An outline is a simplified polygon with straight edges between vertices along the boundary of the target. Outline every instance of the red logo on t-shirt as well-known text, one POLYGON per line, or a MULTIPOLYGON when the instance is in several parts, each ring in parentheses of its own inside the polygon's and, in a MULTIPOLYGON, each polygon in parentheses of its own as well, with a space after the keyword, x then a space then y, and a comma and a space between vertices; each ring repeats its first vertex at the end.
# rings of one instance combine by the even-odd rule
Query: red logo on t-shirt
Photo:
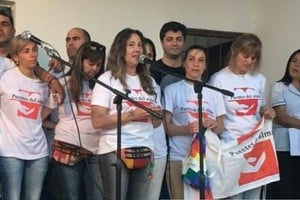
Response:
POLYGON ((81 98, 78 103, 77 108, 78 112, 78 116, 89 116, 91 113, 91 101, 90 103, 92 93, 91 92, 91 91, 88 92, 81 95, 81 98))
POLYGON ((20 95, 13 96, 13 99, 11 100, 15 100, 19 102, 18 110, 17 112, 17 116, 18 116, 31 119, 37 119, 39 113, 40 105, 39 100, 40 102, 41 95, 39 92, 31 91, 27 90, 19 89, 20 95))
MULTIPOLYGON (((187 112, 191 118, 197 120, 199 119, 198 110, 197 112, 191 111, 187 111, 187 112)), ((186 100, 187 103, 191 103, 195 106, 197 107, 199 106, 198 104, 198 100, 186 100)), ((204 119, 208 118, 209 114, 208 112, 202 111, 202 115, 203 119, 204 119)), ((208 104, 208 102, 204 101, 202 101, 202 104, 208 104)))
POLYGON ((87 116, 91 114, 91 103, 87 101, 79 101, 77 106, 78 112, 78 116, 87 116))
POLYGON ((258 102, 258 98, 256 97, 255 96, 255 88, 243 87, 241 88, 234 88, 235 93, 234 100, 231 101, 232 106, 235 110, 236 115, 239 116, 244 116, 255 115, 257 111, 258 102))

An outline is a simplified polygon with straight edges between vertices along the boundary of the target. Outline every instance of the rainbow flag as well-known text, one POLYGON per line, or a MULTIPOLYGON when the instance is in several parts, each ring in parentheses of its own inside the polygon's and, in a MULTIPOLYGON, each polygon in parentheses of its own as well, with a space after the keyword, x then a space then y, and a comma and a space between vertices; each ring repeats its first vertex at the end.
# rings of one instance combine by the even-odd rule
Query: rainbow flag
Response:
MULTIPOLYGON (((192 187, 196 189, 200 189, 200 144, 199 135, 197 132, 194 137, 188 155, 183 159, 183 163, 182 170, 184 182, 192 187)), ((206 152, 205 151, 206 147, 205 142, 205 137, 203 143, 204 144, 201 148, 202 153, 203 157, 204 167, 204 180, 205 190, 204 188, 205 195, 205 199, 213 199, 213 198, 209 181, 209 177, 207 175, 205 156, 206 152)), ((207 130, 203 128, 201 131, 203 133, 207 130)))

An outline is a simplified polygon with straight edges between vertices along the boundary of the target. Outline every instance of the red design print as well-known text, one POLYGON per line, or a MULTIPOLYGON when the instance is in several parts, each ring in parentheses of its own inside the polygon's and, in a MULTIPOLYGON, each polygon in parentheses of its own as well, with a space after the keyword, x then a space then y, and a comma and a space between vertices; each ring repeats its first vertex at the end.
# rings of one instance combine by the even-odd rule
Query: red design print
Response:
POLYGON ((91 114, 91 103, 87 101, 79 101, 78 104, 77 108, 78 110, 78 116, 87 116, 91 114))
POLYGON ((92 92, 90 91, 91 92, 87 92, 81 95, 82 99, 79 100, 77 107, 78 112, 78 116, 89 116, 91 113, 91 104, 90 99, 91 101, 92 92))
POLYGON ((269 176, 274 175, 278 173, 278 168, 275 154, 270 140, 265 140, 258 143, 256 143, 252 151, 249 152, 244 155, 245 159, 248 161, 248 165, 246 169, 240 174, 239 185, 243 185, 266 177, 269 176))
POLYGON ((255 115, 257 111, 258 103, 258 98, 254 98, 255 90, 254 88, 243 87, 241 88, 234 88, 235 93, 235 97, 241 97, 234 100, 231 103, 234 109, 237 116, 244 116, 255 115))
POLYGON ((19 98, 12 99, 19 102, 19 107, 17 112, 17 116, 18 116, 31 119, 37 119, 40 107, 40 103, 37 101, 41 99, 40 98, 41 94, 38 92, 20 89, 19 90, 19 91, 22 97, 25 97, 23 98, 17 99, 19 98))

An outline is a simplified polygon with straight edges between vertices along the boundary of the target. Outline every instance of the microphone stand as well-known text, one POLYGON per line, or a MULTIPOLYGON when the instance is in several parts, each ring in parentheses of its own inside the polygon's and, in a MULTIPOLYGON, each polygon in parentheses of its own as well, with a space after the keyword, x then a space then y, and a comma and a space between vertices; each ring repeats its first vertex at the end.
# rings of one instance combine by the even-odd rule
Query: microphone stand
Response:
POLYGON ((151 115, 159 119, 163 119, 162 115, 154 111, 143 105, 132 99, 128 96, 128 90, 125 95, 123 92, 122 92, 113 88, 90 75, 81 71, 81 70, 72 67, 72 65, 61 58, 56 50, 52 49, 51 50, 47 49, 46 50, 48 56, 53 58, 57 60, 63 65, 69 66, 71 69, 76 71, 88 78, 94 81, 112 92, 116 95, 113 102, 116 104, 117 112, 117 151, 116 172, 116 199, 119 200, 121 199, 121 171, 122 167, 121 152, 121 129, 122 125, 121 125, 122 103, 123 99, 127 100, 133 104, 149 113, 151 115))
POLYGON ((206 149, 205 147, 206 145, 204 131, 202 130, 203 126, 202 121, 202 91, 203 87, 207 87, 208 88, 219 92, 223 94, 224 95, 233 97, 234 93, 230 91, 218 88, 207 84, 201 81, 190 79, 186 77, 184 77, 176 73, 167 71, 159 67, 152 63, 147 63, 151 65, 150 68, 156 71, 173 76, 180 78, 193 83, 194 90, 198 95, 197 94, 198 102, 198 117, 199 117, 198 121, 199 133, 198 131, 199 141, 199 164, 200 172, 199 170, 200 176, 199 174, 200 196, 200 200, 205 198, 205 179, 204 164, 204 160, 203 155, 204 157, 206 149))
POLYGON ((199 177, 199 181, 200 189, 199 187, 200 193, 200 200, 203 199, 205 199, 205 182, 206 176, 205 178, 204 163, 204 157, 203 157, 206 153, 205 154, 206 148, 205 149, 206 146, 205 141, 204 130, 202 130, 203 126, 202 117, 202 96, 203 98, 202 91, 203 87, 202 82, 196 83, 198 82, 194 82, 193 85, 195 93, 197 93, 198 103, 198 118, 199 116, 198 122, 198 126, 199 130, 198 134, 199 140, 199 173, 200 173, 199 177))

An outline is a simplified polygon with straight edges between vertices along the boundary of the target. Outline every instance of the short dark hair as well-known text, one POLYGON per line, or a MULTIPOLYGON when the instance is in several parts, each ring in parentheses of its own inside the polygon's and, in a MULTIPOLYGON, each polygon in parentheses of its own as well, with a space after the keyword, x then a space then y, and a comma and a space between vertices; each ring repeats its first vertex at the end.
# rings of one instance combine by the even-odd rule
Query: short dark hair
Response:
POLYGON ((14 29, 14 20, 12 15, 12 11, 10 7, 0 6, 0 15, 7 17, 8 17, 11 24, 14 29))
POLYGON ((185 40, 187 32, 186 27, 185 25, 179 22, 174 21, 170 21, 170 22, 165 23, 162 27, 159 34, 161 42, 165 36, 166 32, 171 31, 178 32, 176 31, 181 31, 184 38, 184 40, 185 40))

